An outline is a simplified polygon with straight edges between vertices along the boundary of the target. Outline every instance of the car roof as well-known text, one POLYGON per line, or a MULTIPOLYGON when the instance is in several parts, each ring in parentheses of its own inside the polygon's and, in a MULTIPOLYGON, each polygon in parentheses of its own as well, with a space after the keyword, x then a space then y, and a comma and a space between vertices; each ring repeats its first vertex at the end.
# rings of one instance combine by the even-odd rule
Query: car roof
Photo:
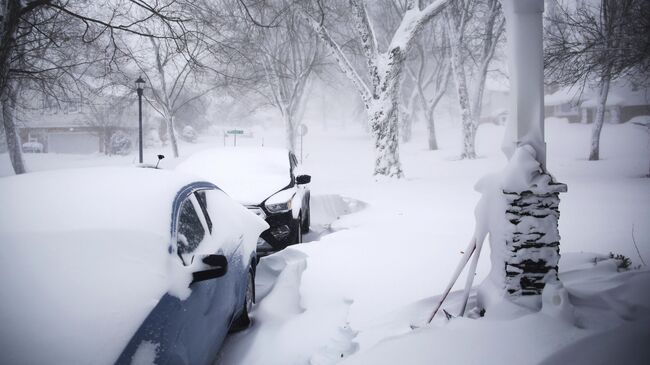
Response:
POLYGON ((64 232, 86 230, 120 230, 145 231, 160 234, 168 234, 170 229, 172 204, 176 195, 182 188, 199 180, 194 176, 174 171, 130 167, 108 167, 61 170, 23 174, 0 179, 0 205, 4 208, 0 221, 0 233, 13 232, 64 232))

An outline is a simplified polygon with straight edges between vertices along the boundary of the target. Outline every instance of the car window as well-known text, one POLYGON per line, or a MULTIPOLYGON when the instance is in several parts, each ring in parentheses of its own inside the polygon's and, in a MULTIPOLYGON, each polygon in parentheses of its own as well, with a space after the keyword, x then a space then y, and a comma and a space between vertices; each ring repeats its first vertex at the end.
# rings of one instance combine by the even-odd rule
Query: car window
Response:
POLYGON ((193 203, 191 198, 187 198, 182 204, 179 216, 177 239, 177 250, 179 255, 183 260, 185 264, 189 264, 186 261, 186 256, 194 251, 205 238, 205 230, 193 203))
POLYGON ((210 215, 208 214, 207 205, 206 194, 205 190, 201 191, 198 191, 194 193, 195 196, 198 202, 206 220, 206 223, 208 227, 208 229, 212 234, 212 223, 210 215))

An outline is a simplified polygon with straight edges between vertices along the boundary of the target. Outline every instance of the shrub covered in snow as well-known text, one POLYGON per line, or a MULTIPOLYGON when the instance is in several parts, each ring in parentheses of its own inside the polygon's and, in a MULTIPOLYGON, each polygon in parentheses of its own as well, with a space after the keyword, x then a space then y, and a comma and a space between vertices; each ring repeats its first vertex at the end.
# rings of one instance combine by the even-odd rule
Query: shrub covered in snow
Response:
POLYGON ((186 141, 191 143, 195 143, 198 137, 197 133, 193 127, 189 125, 188 125, 183 128, 182 134, 181 132, 181 138, 186 141))
POLYGON ((111 136, 110 143, 110 153, 117 155, 126 155, 131 151, 132 147, 132 142, 130 136, 126 133, 122 131, 117 131, 111 136))

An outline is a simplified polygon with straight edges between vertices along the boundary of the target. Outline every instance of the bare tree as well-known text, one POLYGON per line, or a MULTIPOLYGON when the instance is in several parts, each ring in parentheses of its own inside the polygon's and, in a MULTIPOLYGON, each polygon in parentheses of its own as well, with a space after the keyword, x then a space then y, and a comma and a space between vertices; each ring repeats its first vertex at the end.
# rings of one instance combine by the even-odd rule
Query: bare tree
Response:
POLYGON ((126 32, 146 37, 174 39, 181 43, 185 38, 183 13, 178 11, 179 0, 160 1, 150 4, 144 1, 128 0, 112 0, 105 4, 97 5, 81 0, 0 0, 0 98, 3 102, 3 123, 7 132, 8 144, 15 173, 26 172, 22 162, 20 144, 13 140, 16 135, 14 122, 16 99, 21 93, 16 86, 46 93, 64 99, 70 99, 68 93, 74 92, 69 83, 83 77, 89 66, 102 59, 108 66, 105 70, 110 71, 110 66, 120 55, 114 36, 115 32, 126 32), (148 24, 164 24, 156 34, 141 32, 141 27, 148 24), (101 52, 94 52, 96 48, 85 46, 102 44, 101 52))
POLYGON ((438 150, 434 117, 435 109, 447 90, 449 80, 451 73, 448 39, 445 35, 444 27, 438 22, 433 22, 429 28, 423 33, 423 37, 417 42, 414 48, 416 55, 414 61, 406 65, 407 74, 413 83, 413 91, 424 114, 428 133, 428 150, 438 150), (443 37, 435 37, 434 34, 443 34, 443 37))
POLYGON ((640 38, 637 32, 642 31, 639 27, 648 26, 648 20, 642 18, 650 14, 650 3, 645 0, 601 0, 596 4, 589 2, 581 2, 575 7, 558 1, 554 6, 554 11, 548 19, 546 30, 546 42, 545 65, 547 77, 553 82, 563 85, 586 84, 594 80, 598 87, 597 107, 592 131, 589 160, 599 160, 599 145, 611 80, 623 76, 634 76, 634 72, 647 73, 641 77, 647 80, 649 54, 639 54, 639 49, 648 50, 647 32, 640 38))
POLYGON ((254 59, 258 60, 258 65, 250 65, 260 68, 264 76, 261 87, 255 88, 281 113, 285 126, 287 148, 292 151, 296 151, 297 129, 301 120, 311 77, 321 63, 322 54, 318 40, 295 7, 290 9, 288 1, 280 1, 275 3, 268 9, 262 9, 261 14, 268 10, 270 14, 265 17, 259 17, 263 22, 266 17, 275 19, 275 27, 262 27, 256 26, 254 30, 258 36, 251 46, 256 52, 254 59))
POLYGON ((494 59, 497 48, 505 32, 505 18, 499 0, 486 0, 479 9, 479 13, 475 16, 477 28, 473 31, 473 35, 470 47, 475 51, 478 57, 472 57, 475 67, 475 87, 473 91, 472 107, 473 117, 475 121, 479 120, 481 116, 483 98, 485 87, 490 65, 494 59))
POLYGON ((22 154, 22 148, 20 143, 20 139, 17 132, 15 122, 15 115, 18 96, 18 85, 11 83, 5 83, 5 92, 0 95, 0 101, 2 105, 2 115, 4 132, 6 139, 7 147, 9 155, 15 174, 21 174, 26 172, 26 169, 22 154))
POLYGON ((218 84, 205 82, 202 78, 205 71, 202 67, 202 63, 209 55, 202 41, 193 41, 184 45, 188 48, 179 50, 176 43, 165 39, 149 38, 145 47, 140 43, 127 44, 134 39, 128 39, 123 46, 129 57, 137 66, 138 71, 142 74, 147 82, 147 89, 151 91, 144 96, 154 110, 165 120, 166 128, 170 141, 174 158, 179 156, 178 144, 176 134, 176 117, 179 110, 185 106, 197 100, 216 88, 218 84))
POLYGON ((317 1, 318 10, 317 15, 306 15, 306 18, 326 46, 332 53, 341 71, 355 86, 365 105, 368 122, 374 141, 376 156, 374 174, 392 177, 402 177, 403 173, 399 157, 399 90, 404 62, 415 37, 427 22, 442 11, 448 0, 437 0, 423 7, 422 1, 408 0, 405 4, 405 10, 397 28, 389 38, 388 44, 382 52, 379 48, 374 27, 368 15, 366 2, 362 0, 350 0, 350 5, 355 37, 360 44, 365 65, 365 77, 361 76, 355 67, 350 54, 345 52, 337 40, 333 36, 325 21, 325 11, 322 3, 317 1))
POLYGON ((99 128, 99 136, 103 152, 107 155, 111 155, 111 148, 110 143, 112 135, 117 131, 124 127, 124 123, 123 116, 128 106, 134 102, 131 90, 116 84, 109 86, 87 90, 84 106, 88 109, 84 114, 87 115, 86 124, 99 128))
POLYGON ((453 72, 461 115, 463 146, 460 158, 476 159, 475 141, 481 109, 485 84, 489 65, 493 58, 500 38, 504 31, 505 20, 498 0, 458 0, 451 3, 445 13, 447 32, 451 49, 451 65, 453 72), (474 76, 475 82, 474 88, 470 89, 467 69, 470 65, 467 59, 473 59, 479 49, 478 56, 475 60, 474 76), (474 94, 469 94, 472 89, 474 94))

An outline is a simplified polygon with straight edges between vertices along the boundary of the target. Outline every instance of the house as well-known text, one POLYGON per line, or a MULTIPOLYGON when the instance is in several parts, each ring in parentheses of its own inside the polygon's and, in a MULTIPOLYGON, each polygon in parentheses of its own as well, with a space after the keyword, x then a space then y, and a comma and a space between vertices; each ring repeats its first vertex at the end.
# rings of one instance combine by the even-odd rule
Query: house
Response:
POLYGON ((103 126, 92 123, 88 116, 82 112, 59 112, 53 113, 47 112, 25 115, 26 121, 17 126, 19 135, 24 152, 66 153, 71 154, 86 154, 104 152, 112 135, 119 130, 124 132, 131 136, 131 140, 135 141, 135 137, 137 133, 137 126, 129 127, 103 126), (43 146, 37 149, 33 148, 39 144, 43 146))
MULTIPOLYGON (((582 91, 577 87, 557 88, 557 90, 545 96, 545 115, 560 118, 566 118, 571 122, 590 123, 594 121, 598 102, 598 88, 585 87, 582 91)), ((605 122, 617 124, 626 122, 637 116, 644 115, 650 115, 650 90, 635 87, 624 81, 614 81, 610 85, 606 106, 605 122)))
POLYGON ((503 125, 507 122, 508 114, 508 109, 510 104, 509 91, 509 87, 506 80, 487 79, 486 82, 485 89, 482 102, 481 115, 479 123, 491 123, 503 125))

